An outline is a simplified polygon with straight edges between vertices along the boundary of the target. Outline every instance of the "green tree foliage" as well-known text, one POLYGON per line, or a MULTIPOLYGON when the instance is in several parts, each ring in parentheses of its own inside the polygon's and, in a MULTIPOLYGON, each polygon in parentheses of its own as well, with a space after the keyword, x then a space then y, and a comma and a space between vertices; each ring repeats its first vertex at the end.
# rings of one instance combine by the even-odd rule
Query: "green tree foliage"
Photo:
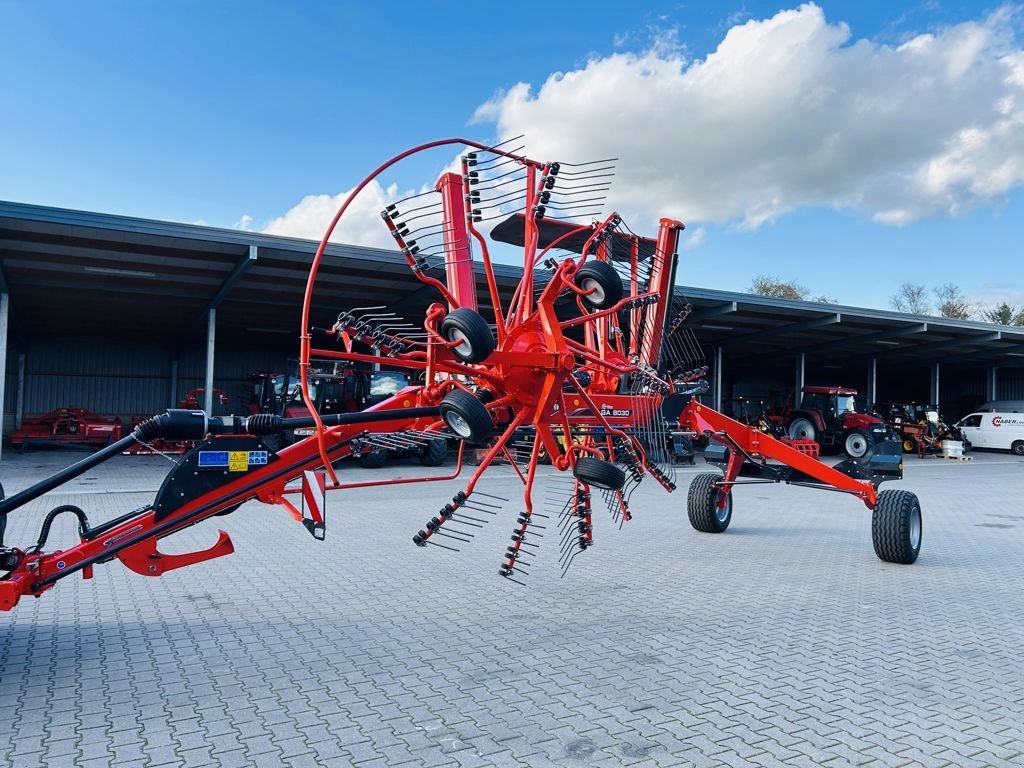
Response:
POLYGON ((1003 302, 995 307, 983 310, 981 314, 984 319, 990 322, 998 324, 1024 326, 1024 309, 1018 310, 1007 302, 1003 302))

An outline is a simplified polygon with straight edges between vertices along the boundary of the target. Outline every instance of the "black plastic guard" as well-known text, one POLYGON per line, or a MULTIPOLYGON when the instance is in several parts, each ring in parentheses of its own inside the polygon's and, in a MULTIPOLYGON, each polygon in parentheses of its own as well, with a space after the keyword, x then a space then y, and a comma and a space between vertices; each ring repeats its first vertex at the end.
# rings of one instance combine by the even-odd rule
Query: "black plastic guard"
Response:
POLYGON ((158 523, 191 501, 246 474, 253 468, 275 462, 279 457, 259 437, 245 436, 209 437, 183 456, 165 479, 158 492, 153 507, 155 511, 154 520, 158 523))

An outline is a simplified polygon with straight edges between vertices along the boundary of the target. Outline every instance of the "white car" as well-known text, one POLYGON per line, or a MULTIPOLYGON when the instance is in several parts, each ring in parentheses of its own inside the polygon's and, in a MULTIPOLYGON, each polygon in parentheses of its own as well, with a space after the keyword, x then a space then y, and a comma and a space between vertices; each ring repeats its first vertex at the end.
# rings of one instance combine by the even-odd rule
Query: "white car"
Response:
POLYGON ((984 413, 973 413, 963 418, 956 425, 962 432, 965 438, 976 448, 991 448, 1009 450, 1019 456, 1024 456, 1024 413, 1002 412, 986 412, 984 413))

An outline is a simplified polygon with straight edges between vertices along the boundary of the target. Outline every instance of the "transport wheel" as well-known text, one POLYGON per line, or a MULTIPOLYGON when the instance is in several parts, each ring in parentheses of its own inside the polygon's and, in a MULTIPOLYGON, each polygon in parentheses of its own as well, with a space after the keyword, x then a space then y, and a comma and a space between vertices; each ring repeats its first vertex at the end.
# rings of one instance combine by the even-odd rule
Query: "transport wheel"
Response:
POLYGON ((802 439, 816 440, 816 431, 814 426, 811 421, 805 418, 796 418, 791 423, 788 429, 788 436, 792 439, 802 439))
POLYGON ((427 466, 439 466, 443 464, 447 455, 448 449, 447 441, 442 438, 437 438, 429 441, 423 448, 418 457, 420 464, 427 466))
POLYGON ((361 454, 358 459, 359 463, 363 468, 372 469, 378 469, 383 467, 387 458, 387 451, 382 449, 374 449, 369 452, 361 454))
POLYGON ((622 281, 615 269, 607 262, 594 260, 586 262, 574 275, 574 283, 582 290, 592 292, 582 297, 592 308, 600 310, 612 307, 622 299, 623 293, 622 281))
POLYGON ((727 529, 731 521, 732 507, 731 491, 726 494, 724 506, 718 506, 724 492, 717 486, 723 481, 723 475, 714 472, 696 474, 689 487, 687 501, 687 510, 690 523, 695 530, 707 533, 722 533, 727 529))
POLYGON ((883 561, 904 564, 910 564, 916 561, 920 550, 922 538, 922 515, 919 501, 915 494, 904 490, 884 490, 879 493, 877 503, 872 514, 872 541, 877 556, 883 561))
POLYGON ((1018 456, 1024 456, 1024 441, 1019 440, 1012 443, 1011 448, 1013 453, 1018 456))
POLYGON ((490 415, 483 403, 471 394, 463 390, 455 389, 448 393, 440 402, 440 415, 450 430, 459 438, 470 444, 479 444, 484 442, 492 435, 493 423, 490 415))
POLYGON ((467 363, 478 363, 484 361, 494 351, 495 343, 493 333, 484 318, 472 309, 463 307, 454 310, 444 317, 440 325, 440 333, 447 341, 461 341, 458 345, 450 349, 456 357, 467 363))
POLYGON ((621 490, 625 483, 626 476, 623 470, 610 462, 592 457, 581 457, 576 460, 573 474, 580 481, 601 489, 612 490, 621 490))
POLYGON ((909 439, 904 439, 902 444, 902 448, 904 453, 915 453, 915 444, 913 440, 909 439))
POLYGON ((844 440, 844 451, 850 458, 859 459, 866 457, 869 453, 871 448, 871 443, 867 433, 859 429, 854 429, 847 434, 844 440))

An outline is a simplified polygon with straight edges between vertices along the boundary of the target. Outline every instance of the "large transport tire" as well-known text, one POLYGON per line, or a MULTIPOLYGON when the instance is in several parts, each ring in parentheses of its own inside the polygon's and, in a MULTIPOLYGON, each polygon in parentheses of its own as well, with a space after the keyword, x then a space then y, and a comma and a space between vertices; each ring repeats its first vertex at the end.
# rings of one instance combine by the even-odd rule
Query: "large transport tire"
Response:
POLYGON ((431 440, 423 447, 418 456, 420 464, 426 466, 439 466, 443 464, 447 456, 448 449, 448 445, 446 440, 442 438, 437 438, 431 440))
POLYGON ((872 449, 872 442, 870 436, 864 431, 860 429, 852 429, 844 437, 843 445, 844 451, 848 457, 859 460, 869 457, 872 449))
POLYGON ((575 274, 573 278, 576 285, 583 290, 592 292, 582 297, 585 302, 595 309, 600 310, 607 309, 618 303, 623 298, 623 285, 620 277, 612 265, 603 261, 592 260, 586 262, 575 274))
POLYGON ((791 422, 787 430, 788 436, 792 439, 801 439, 816 440, 816 430, 813 423, 808 418, 798 417, 791 422))
POLYGON ((440 404, 440 415, 450 430, 459 438, 470 444, 481 444, 489 438, 493 430, 493 422, 489 413, 483 403, 471 394, 461 389, 454 389, 443 398, 440 404))
POLYGON ((689 487, 687 501, 687 510, 690 523, 695 530, 707 533, 722 533, 727 529, 731 521, 732 509, 732 499, 731 490, 727 495, 725 506, 720 508, 718 502, 723 492, 718 486, 724 479, 721 474, 714 472, 696 474, 689 487))
POLYGON ((369 469, 377 469, 381 468, 385 465, 387 457, 387 451, 383 449, 373 449, 371 451, 361 454, 358 459, 359 464, 364 468, 369 469))
POLYGON ((1024 441, 1018 440, 1013 442, 1011 446, 1011 450, 1015 455, 1020 456, 1024 456, 1024 441))
POLYGON ((883 561, 902 564, 913 564, 919 555, 923 531, 921 510, 919 501, 915 494, 904 490, 884 490, 879 493, 872 517, 872 541, 877 556, 883 561))
POLYGON ((495 347, 494 334, 484 318, 472 309, 463 307, 454 310, 443 318, 440 325, 440 333, 448 341, 461 341, 461 343, 451 348, 452 353, 461 360, 468 363, 480 363, 491 355, 495 347))
POLYGON ((593 457, 581 457, 576 460, 573 473, 577 479, 594 487, 607 490, 621 490, 625 483, 626 477, 623 470, 610 462, 593 457))

